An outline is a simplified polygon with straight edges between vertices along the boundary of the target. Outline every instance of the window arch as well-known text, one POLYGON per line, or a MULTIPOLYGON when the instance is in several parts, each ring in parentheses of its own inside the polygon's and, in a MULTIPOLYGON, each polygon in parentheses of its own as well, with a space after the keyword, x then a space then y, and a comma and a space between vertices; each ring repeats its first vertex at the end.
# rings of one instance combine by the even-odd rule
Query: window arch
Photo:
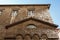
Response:
POLYGON ((16 40, 23 40, 23 36, 20 34, 19 34, 16 36, 16 40))
POLYGON ((32 27, 32 29, 37 27, 33 24, 29 24, 28 26, 27 24, 27 28, 31 29, 32 27))
POLYGON ((42 34, 41 37, 41 39, 39 40, 47 40, 48 38, 46 34, 42 34))
POLYGON ((34 34, 32 38, 32 40, 39 40, 39 35, 38 34, 34 34))
POLYGON ((24 36, 24 40, 31 40, 31 36, 28 34, 27 34, 24 36))

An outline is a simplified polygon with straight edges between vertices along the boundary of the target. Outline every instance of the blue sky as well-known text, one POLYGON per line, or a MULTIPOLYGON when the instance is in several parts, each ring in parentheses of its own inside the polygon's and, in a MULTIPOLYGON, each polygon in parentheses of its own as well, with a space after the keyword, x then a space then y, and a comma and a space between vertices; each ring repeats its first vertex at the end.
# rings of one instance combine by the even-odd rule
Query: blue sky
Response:
POLYGON ((54 22, 54 24, 55 24, 59 25, 59 29, 60 27, 60 0, 0 0, 0 4, 51 4, 50 8, 49 12, 50 10, 50 14, 54 22))

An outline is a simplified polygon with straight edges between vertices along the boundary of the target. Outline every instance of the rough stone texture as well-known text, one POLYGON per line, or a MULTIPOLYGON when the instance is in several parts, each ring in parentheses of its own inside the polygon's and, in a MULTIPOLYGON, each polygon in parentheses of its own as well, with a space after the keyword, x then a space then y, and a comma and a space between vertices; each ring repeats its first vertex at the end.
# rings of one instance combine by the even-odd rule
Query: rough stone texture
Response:
MULTIPOLYGON (((25 34, 30 34, 30 35, 37 34, 37 33, 40 35, 43 33, 47 34, 49 36, 49 34, 51 34, 50 37, 54 38, 56 34, 55 33, 53 33, 54 31, 53 30, 54 30, 54 27, 53 28, 51 26, 45 25, 44 24, 30 20, 30 21, 26 21, 26 22, 11 27, 12 27, 7 29, 7 32, 8 34, 12 34, 10 33, 11 31, 13 34, 15 33, 16 34, 16 33, 21 33, 23 35, 25 33, 25 34), (29 24, 35 24, 38 27, 36 29, 29 29, 27 28, 27 25, 29 25, 29 24), (51 36, 52 34, 55 34, 55 35, 51 36), (51 29, 51 30, 50 30, 51 29), (14 33, 13 33, 14 32, 14 33)), ((11 35, 10 36, 11 36, 11 35)), ((57 36, 56 36, 57 37, 57 36)))
POLYGON ((24 18, 28 18, 28 16, 27 13, 29 9, 35 9, 35 11, 34 11, 34 17, 38 18, 39 19, 52 23, 52 20, 51 18, 48 11, 48 6, 14 6, 12 5, 12 6, 0 6, 0 9, 4 9, 2 15, 0 15, 0 20, 1 22, 0 23, 1 25, 6 25, 10 23, 10 20, 11 20, 11 12, 12 12, 12 10, 18 10, 18 14, 15 20, 15 22, 19 21, 20 20, 24 19, 24 18), (40 16, 42 16, 40 17, 40 16), (47 16, 49 16, 47 17, 47 16), (1 21, 2 20, 2 21, 1 21))
MULTIPOLYGON (((26 6, 24 5, 25 6, 21 5, 14 5, 16 6, 10 5, 5 5, 7 6, 3 5, 4 6, 0 5, 0 9, 4 9, 2 15, 0 15, 0 40, 4 40, 4 38, 7 40, 7 38, 12 40, 16 38, 18 40, 24 40, 22 39, 27 40, 30 39, 28 40, 34 39, 32 40, 37 40, 41 39, 42 34, 43 35, 46 35, 46 39, 51 40, 58 40, 58 38, 57 34, 54 30, 56 29, 56 27, 50 26, 36 21, 32 20, 27 21, 22 23, 20 23, 11 27, 7 29, 5 29, 5 26, 10 24, 11 16, 12 9, 13 10, 18 10, 18 14, 15 19, 14 22, 14 23, 19 21, 22 20, 29 18, 29 16, 27 14, 29 9, 32 10, 30 9, 34 9, 34 14, 33 18, 39 19, 50 23, 54 23, 52 22, 52 18, 51 18, 49 13, 48 10, 49 10, 47 4, 46 6, 42 5, 44 6, 39 5, 39 6, 34 5, 36 6, 30 5, 31 6, 27 5, 26 6), (37 26, 36 27, 35 29, 31 29, 27 28, 27 24, 28 26, 29 24, 33 24, 37 26), (27 39, 27 38, 28 38, 29 39, 27 39)), ((12 22, 12 24, 13 24, 13 23, 12 22)))

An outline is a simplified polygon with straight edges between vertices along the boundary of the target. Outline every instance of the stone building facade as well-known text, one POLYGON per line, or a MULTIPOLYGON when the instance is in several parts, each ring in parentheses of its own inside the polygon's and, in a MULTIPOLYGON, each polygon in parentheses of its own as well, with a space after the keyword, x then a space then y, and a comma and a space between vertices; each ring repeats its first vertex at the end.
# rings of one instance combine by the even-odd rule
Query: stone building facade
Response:
POLYGON ((0 40, 58 40, 58 36, 56 32, 55 31, 55 30, 58 26, 54 24, 51 17, 49 13, 50 4, 25 4, 17 5, 13 4, 15 5, 0 5, 0 40))
POLYGON ((57 39, 60 40, 60 28, 58 28, 55 30, 58 35, 59 38, 57 39))

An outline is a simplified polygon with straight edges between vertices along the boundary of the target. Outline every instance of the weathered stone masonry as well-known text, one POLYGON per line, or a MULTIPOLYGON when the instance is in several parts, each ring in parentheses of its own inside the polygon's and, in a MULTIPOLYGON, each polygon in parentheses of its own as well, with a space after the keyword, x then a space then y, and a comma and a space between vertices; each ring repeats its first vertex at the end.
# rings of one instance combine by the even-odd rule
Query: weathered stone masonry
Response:
POLYGON ((55 31, 55 30, 58 26, 54 24, 51 17, 49 13, 50 4, 24 4, 20 5, 0 5, 0 13, 1 11, 0 20, 0 40, 58 40, 58 36, 56 32, 55 31))

